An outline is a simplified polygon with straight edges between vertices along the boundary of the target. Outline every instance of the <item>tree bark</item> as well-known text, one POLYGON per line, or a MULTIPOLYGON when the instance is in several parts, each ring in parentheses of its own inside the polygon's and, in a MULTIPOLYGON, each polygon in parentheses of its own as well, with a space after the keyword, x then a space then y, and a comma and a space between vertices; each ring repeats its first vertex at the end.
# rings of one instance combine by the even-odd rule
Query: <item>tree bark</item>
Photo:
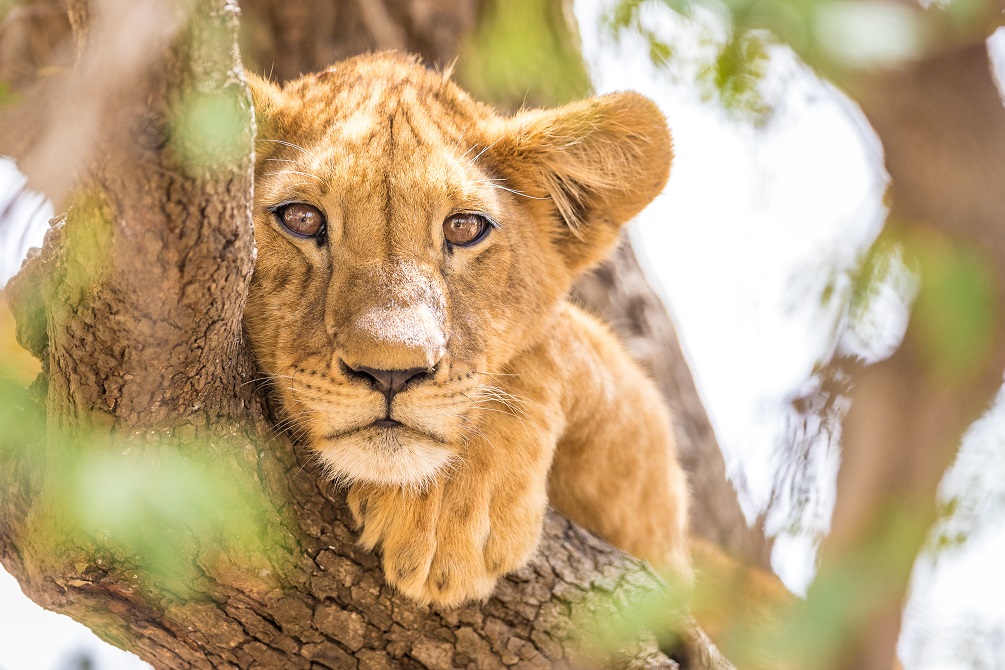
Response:
MULTIPOLYGON (((416 606, 384 585, 377 557, 358 548, 342 493, 333 490, 309 455, 271 428, 263 388, 258 384, 240 324, 254 256, 251 226, 252 135, 241 131, 234 138, 240 151, 229 157, 209 153, 176 119, 192 95, 213 95, 247 129, 252 127, 250 104, 233 46, 237 28, 236 4, 224 0, 198 0, 185 18, 173 13, 143 15, 148 33, 143 60, 103 89, 95 139, 77 181, 69 214, 51 229, 42 252, 34 255, 7 289, 21 342, 43 361, 43 381, 34 388, 46 411, 46 440, 17 451, 0 468, 6 494, 0 503, 0 560, 36 602, 90 625, 107 641, 133 651, 159 668, 453 668, 587 666, 677 667, 657 645, 663 617, 621 639, 617 652, 589 646, 589 625, 615 626, 641 604, 674 594, 644 566, 550 512, 539 553, 529 566, 503 580, 490 601, 448 611, 416 606), (218 475, 253 482, 249 494, 263 506, 257 534, 269 541, 267 551, 253 552, 189 532, 175 538, 195 574, 184 595, 145 569, 143 559, 99 534, 88 536, 62 525, 55 539, 40 533, 65 482, 61 467, 86 450, 158 462, 178 453, 210 458, 218 475)), ((74 13, 81 55, 76 71, 93 77, 95 64, 108 64, 112 36, 121 32, 109 1, 74 13)), ((688 628, 679 661, 691 668, 729 667, 701 634, 688 628)), ((407 15, 416 27, 432 21, 416 1, 407 15)), ((277 44, 304 44, 292 27, 277 44)), ((422 28, 399 30, 421 48, 422 28)), ((307 57, 283 66, 291 73, 309 63, 307 57)), ((264 8, 293 13, 293 2, 264 8)), ((393 19, 406 3, 387 4, 393 19)))

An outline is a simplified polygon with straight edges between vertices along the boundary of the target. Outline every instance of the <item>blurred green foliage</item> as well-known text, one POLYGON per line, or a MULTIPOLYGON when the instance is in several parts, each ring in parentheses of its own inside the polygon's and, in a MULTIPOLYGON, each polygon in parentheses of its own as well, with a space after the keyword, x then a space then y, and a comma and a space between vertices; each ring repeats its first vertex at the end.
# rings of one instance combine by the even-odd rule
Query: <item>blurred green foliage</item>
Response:
MULTIPOLYGON (((712 580, 699 579, 694 588, 682 582, 671 583, 665 591, 648 591, 626 601, 623 594, 597 587, 572 605, 573 624, 584 645, 596 658, 606 658, 636 641, 644 631, 660 631, 662 646, 672 646, 689 624, 688 613, 695 612, 701 625, 710 625, 715 632, 715 642, 736 668, 793 668, 830 667, 839 656, 856 623, 888 604, 897 591, 897 583, 913 564, 914 548, 927 529, 924 520, 906 506, 887 506, 868 542, 825 568, 814 582, 808 599, 792 598, 782 601, 742 582, 722 581, 715 565, 710 566, 712 580)), ((747 579, 740 573, 735 578, 747 579)))
POLYGON ((194 89, 187 91, 177 103, 172 120, 171 145, 180 158, 183 167, 189 174, 198 175, 207 170, 211 171, 225 168, 236 164, 248 154, 249 142, 250 104, 242 87, 233 84, 220 90, 205 91, 194 89))
MULTIPOLYGON (((137 451, 108 449, 109 444, 98 444, 67 461, 57 476, 59 485, 53 508, 59 522, 52 524, 52 532, 61 533, 64 527, 72 528, 95 543, 100 550, 136 566, 159 588, 184 597, 197 574, 194 561, 205 545, 232 557, 267 552, 262 531, 265 527, 265 512, 260 498, 250 493, 260 490, 260 485, 250 476, 238 473, 220 461, 200 455, 181 452, 163 444, 137 451)), ((206 454, 213 453, 213 445, 206 443, 206 454)))
POLYGON ((921 278, 920 290, 911 316, 917 324, 919 338, 930 372, 949 381, 968 377, 989 363, 988 358, 996 330, 1002 325, 1001 297, 996 279, 997 273, 990 258, 972 246, 949 239, 934 230, 912 225, 910 236, 905 239, 908 250, 916 260, 921 278))
POLYGON ((633 591, 631 584, 621 584, 621 591, 605 586, 596 586, 572 603, 570 615, 574 633, 582 650, 595 659, 609 658, 630 647, 647 631, 659 632, 661 647, 673 647, 680 635, 690 623, 690 614, 693 592, 689 585, 668 575, 669 581, 665 589, 655 590, 644 585, 628 598, 625 594, 633 591))
POLYGON ((477 29, 463 47, 458 62, 458 80, 476 97, 509 109, 521 103, 531 106, 554 106, 584 97, 590 93, 591 86, 585 65, 560 2, 533 0, 489 0, 482 11, 477 29))
POLYGON ((56 304, 72 308, 84 303, 89 297, 109 263, 114 225, 111 212, 105 197, 98 189, 84 188, 74 193, 66 217, 66 223, 62 229, 66 237, 66 257, 61 265, 64 272, 62 279, 60 300, 56 304))
POLYGON ((265 504, 253 471, 239 470, 209 438, 183 444, 166 441, 135 443, 99 430, 62 435, 46 422, 44 410, 26 391, 23 382, 3 368, 0 372, 0 474, 6 490, 31 491, 30 540, 22 540, 51 557, 54 564, 68 561, 83 570, 99 565, 104 570, 122 569, 137 577, 137 586, 169 592, 178 597, 190 596, 193 583, 215 556, 225 556, 228 561, 259 567, 279 543, 270 537, 265 504))
POLYGON ((733 630, 722 644, 738 667, 773 659, 783 668, 832 667, 858 623, 889 602, 898 592, 898 581, 909 571, 914 559, 913 548, 928 526, 917 513, 904 506, 891 505, 885 509, 870 540, 826 566, 814 582, 807 599, 792 601, 788 607, 779 610, 755 627, 733 630))
POLYGON ((183 40, 191 75, 172 102, 168 120, 169 126, 170 147, 176 154, 183 170, 190 176, 197 177, 208 173, 227 172, 249 158, 253 151, 252 114, 250 95, 242 78, 234 70, 234 46, 237 29, 233 13, 206 10, 209 6, 199 0, 179 0, 174 8, 184 20, 183 40))
POLYGON ((758 124, 767 118, 770 108, 760 88, 769 59, 769 37, 762 32, 730 30, 721 13, 710 13, 706 5, 654 0, 621 0, 603 17, 603 26, 616 40, 630 35, 641 37, 647 46, 650 59, 656 66, 676 79, 693 84, 703 99, 718 103, 725 111, 758 124), (650 18, 651 10, 666 4, 682 16, 689 37, 697 38, 697 48, 681 48, 675 44, 675 36, 655 29, 650 18))
POLYGON ((13 92, 12 88, 8 82, 0 81, 0 107, 17 102, 18 98, 17 94, 13 92))
POLYGON ((629 34, 641 36, 647 43, 653 63, 669 71, 698 71, 697 84, 706 98, 716 99, 726 111, 761 122, 771 107, 760 90, 771 49, 785 45, 793 49, 801 59, 825 76, 842 82, 860 71, 879 66, 890 66, 922 56, 941 41, 979 29, 994 9, 989 0, 950 0, 927 9, 919 5, 880 0, 619 0, 606 16, 605 25, 614 36, 629 34), (674 48, 673 38, 657 32, 645 18, 652 8, 668 7, 693 24, 689 31, 701 31, 705 48, 696 51, 674 48))

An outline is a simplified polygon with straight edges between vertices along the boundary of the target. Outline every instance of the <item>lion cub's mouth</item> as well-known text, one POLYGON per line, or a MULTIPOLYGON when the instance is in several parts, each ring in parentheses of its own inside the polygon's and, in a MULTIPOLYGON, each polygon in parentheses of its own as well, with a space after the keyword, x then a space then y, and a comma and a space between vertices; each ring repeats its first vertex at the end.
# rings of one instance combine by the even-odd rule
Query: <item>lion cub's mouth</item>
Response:
POLYGON ((385 436, 394 436, 395 440, 406 440, 410 437, 444 444, 448 441, 442 436, 413 427, 395 419, 385 417, 371 422, 372 423, 331 431, 324 435, 324 439, 330 443, 339 441, 350 437, 376 433, 385 436))
POLYGON ((429 481, 449 466, 455 455, 443 437, 426 432, 394 419, 384 418, 362 425, 330 432, 324 436, 324 441, 314 445, 333 479, 348 483, 365 482, 386 485, 419 485, 429 481))

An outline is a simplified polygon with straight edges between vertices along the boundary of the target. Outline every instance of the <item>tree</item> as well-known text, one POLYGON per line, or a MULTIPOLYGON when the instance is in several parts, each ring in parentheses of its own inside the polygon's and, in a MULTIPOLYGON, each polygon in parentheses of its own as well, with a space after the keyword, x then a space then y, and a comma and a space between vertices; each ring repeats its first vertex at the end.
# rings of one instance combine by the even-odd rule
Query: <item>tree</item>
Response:
MULTIPOLYGON (((236 52, 237 5, 224 0, 135 4, 110 0, 70 0, 67 23, 61 19, 61 2, 36 2, 10 9, 4 28, 5 68, 21 101, 6 111, 1 147, 16 156, 35 183, 68 211, 7 290, 21 342, 44 363, 31 398, 14 398, 8 419, 20 427, 2 467, 5 495, 0 523, 0 559, 35 601, 85 622, 106 639, 162 667, 541 667, 585 657, 584 640, 597 625, 611 626, 642 602, 663 609, 673 596, 647 568, 550 513, 538 559, 503 582, 490 602, 444 613, 414 606, 384 586, 375 557, 356 549, 342 494, 328 487, 315 464, 270 425, 267 401, 244 342, 240 319, 253 260, 250 220, 252 115, 236 52), (69 497, 83 471, 112 490, 129 484, 138 494, 127 502, 148 505, 122 534, 122 509, 72 510, 82 499, 69 497), (75 56, 62 55, 65 75, 38 79, 32 66, 53 57, 54 36, 72 27, 75 56), (178 518, 158 508, 159 496, 177 494, 179 484, 193 489, 178 518), (44 420, 33 415, 32 402, 44 404, 44 420)), ((250 0, 244 6, 249 43, 284 76, 326 65, 334 56, 377 46, 408 47, 442 63, 455 55, 455 37, 508 6, 463 0, 434 6, 422 2, 286 3, 250 0)), ((689 460, 721 498, 695 526, 738 551, 761 552, 726 492, 721 459, 685 367, 678 366, 664 387, 689 419, 689 460)), ((675 335, 635 266, 634 273, 605 271, 643 337, 658 331, 676 346, 675 335)), ((625 625, 625 632, 592 649, 627 667, 673 667, 651 631, 625 625)), ((686 667, 725 667, 725 662, 698 632, 684 629, 686 667)), ((559 53, 570 59, 560 3, 538 4, 546 24, 560 27, 559 53)), ((616 268, 631 268, 631 254, 625 249, 616 268)))

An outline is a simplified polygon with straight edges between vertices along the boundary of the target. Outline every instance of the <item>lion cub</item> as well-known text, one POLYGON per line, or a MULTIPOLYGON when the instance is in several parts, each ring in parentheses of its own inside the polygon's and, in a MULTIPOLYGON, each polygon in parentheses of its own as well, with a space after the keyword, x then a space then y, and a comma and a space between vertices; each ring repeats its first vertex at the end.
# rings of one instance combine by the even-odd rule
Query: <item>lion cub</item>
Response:
POLYGON ((271 376, 283 415, 315 453, 334 481, 348 485, 350 504, 367 548, 381 547, 386 580, 416 600, 449 605, 489 596, 498 577, 525 564, 536 549, 548 501, 568 516, 628 551, 665 568, 687 573, 687 487, 676 457, 669 418, 657 390, 605 327, 565 301, 573 279, 604 258, 618 238, 619 229, 661 191, 668 177, 672 143, 664 117, 651 101, 633 92, 600 96, 552 110, 528 110, 506 117, 471 99, 444 75, 397 54, 360 56, 283 86, 249 76, 259 124, 256 164, 254 222, 258 252, 245 321, 260 367, 271 376))

